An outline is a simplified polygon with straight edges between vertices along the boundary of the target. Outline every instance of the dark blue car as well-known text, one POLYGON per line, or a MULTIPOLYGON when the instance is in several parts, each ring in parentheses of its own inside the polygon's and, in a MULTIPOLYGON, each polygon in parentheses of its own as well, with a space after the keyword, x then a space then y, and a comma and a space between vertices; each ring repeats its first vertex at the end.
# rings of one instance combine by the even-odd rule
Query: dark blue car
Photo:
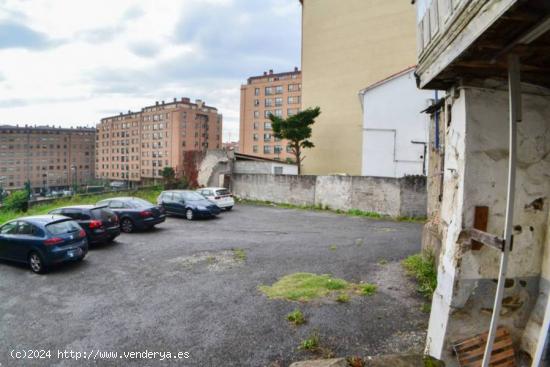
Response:
POLYGON ((43 215, 41 216, 23 217, 6 223, 0 227, 0 259, 8 260, 28 264, 33 272, 42 273, 52 265, 70 261, 80 261, 85 257, 88 251, 88 244, 85 231, 74 221, 64 216, 54 215, 43 215))
POLYGON ((222 211, 219 207, 203 197, 203 196, 194 191, 184 190, 173 190, 169 191, 163 191, 159 196, 157 200, 158 205, 163 208, 166 213, 176 215, 184 215, 188 220, 192 220, 196 218, 211 218, 216 216, 222 211))
POLYGON ((162 209, 147 201, 139 198, 131 197, 117 197, 115 198, 106 199, 95 204, 98 206, 108 206, 118 217, 120 228, 123 232, 128 233, 138 230, 142 230, 149 229, 158 224, 164 222, 166 217, 162 209))

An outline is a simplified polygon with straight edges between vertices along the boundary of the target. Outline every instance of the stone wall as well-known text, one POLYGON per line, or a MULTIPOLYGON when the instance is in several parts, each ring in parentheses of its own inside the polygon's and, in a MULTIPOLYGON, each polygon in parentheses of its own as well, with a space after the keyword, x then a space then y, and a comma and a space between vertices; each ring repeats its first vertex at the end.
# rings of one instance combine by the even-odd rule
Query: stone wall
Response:
POLYGON ((351 209, 357 209, 367 212, 374 212, 395 217, 426 217, 426 179, 420 176, 397 178, 368 177, 360 176, 302 176, 280 175, 250 174, 232 174, 232 190, 235 195, 242 198, 300 205, 317 205, 347 211, 351 209))

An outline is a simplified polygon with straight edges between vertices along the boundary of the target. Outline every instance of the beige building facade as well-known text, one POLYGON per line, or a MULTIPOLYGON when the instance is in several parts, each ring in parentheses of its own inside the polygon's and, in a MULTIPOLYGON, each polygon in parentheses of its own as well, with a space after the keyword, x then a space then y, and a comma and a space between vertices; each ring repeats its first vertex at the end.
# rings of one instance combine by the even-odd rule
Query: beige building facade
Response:
POLYGON ((262 75, 248 78, 247 83, 241 86, 240 113, 240 133, 239 148, 241 153, 272 159, 280 160, 293 159, 294 157, 287 148, 287 142, 274 137, 269 116, 271 114, 284 118, 297 113, 301 111, 301 73, 296 67, 294 71, 278 73, 274 73, 270 70, 262 75))
POLYGON ((193 103, 189 98, 180 98, 168 103, 158 102, 151 106, 144 107, 138 112, 129 111, 125 114, 103 118, 97 126, 96 153, 96 178, 114 181, 121 181, 133 183, 148 183, 162 178, 162 170, 166 167, 172 167, 175 171, 178 178, 183 174, 185 153, 192 151, 197 152, 221 148, 222 124, 222 116, 216 108, 208 106, 201 100, 197 100, 193 103))
MULTIPOLYGON (((415 12, 409 1, 367 0, 348 0, 344 1, 322 0, 302 0, 302 105, 304 109, 317 106, 321 107, 321 114, 313 126, 312 140, 316 147, 305 152, 306 158, 303 163, 303 169, 305 174, 320 174, 343 173, 360 175, 362 164, 362 111, 358 93, 364 87, 415 64, 416 60, 415 12)), ((390 108, 398 108, 399 101, 396 95, 396 105, 390 108)))
POLYGON ((94 178, 94 154, 95 128, 59 128, 47 126, 40 126, 36 127, 4 125, 0 127, 0 186, 9 191, 25 188, 25 182, 29 181, 34 192, 55 190, 89 183, 94 178))

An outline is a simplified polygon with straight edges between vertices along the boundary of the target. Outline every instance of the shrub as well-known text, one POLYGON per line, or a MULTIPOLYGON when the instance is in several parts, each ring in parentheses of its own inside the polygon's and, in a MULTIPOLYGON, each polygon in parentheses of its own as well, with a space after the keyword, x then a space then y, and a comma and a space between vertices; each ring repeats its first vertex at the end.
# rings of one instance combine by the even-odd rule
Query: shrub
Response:
POLYGON ((16 191, 12 193, 5 199, 4 204, 4 208, 7 210, 19 212, 21 211, 25 213, 28 209, 28 195, 27 191, 21 190, 20 191, 16 191))

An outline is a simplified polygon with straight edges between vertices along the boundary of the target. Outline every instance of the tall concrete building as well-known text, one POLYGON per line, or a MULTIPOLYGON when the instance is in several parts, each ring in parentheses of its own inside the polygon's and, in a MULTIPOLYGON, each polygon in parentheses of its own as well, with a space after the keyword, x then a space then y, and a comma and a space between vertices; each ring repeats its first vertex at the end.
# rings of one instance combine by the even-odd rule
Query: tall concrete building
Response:
MULTIPOLYGON (((410 5, 410 1, 389 0, 348 0, 344 1, 322 0, 302 0, 302 108, 320 106, 321 114, 313 126, 312 140, 316 147, 307 151, 307 158, 304 162, 303 170, 307 174, 347 173, 357 175, 361 175, 362 159, 362 108, 357 93, 363 88, 415 64, 416 29, 414 8, 410 5)), ((396 97, 394 108, 399 108, 399 101, 396 97)))
POLYGON ((291 72, 273 73, 272 69, 262 75, 248 78, 247 83, 241 86, 240 112, 240 136, 239 147, 241 153, 275 159, 283 160, 294 157, 287 148, 286 141, 277 139, 273 135, 269 113, 284 118, 297 113, 301 110, 301 72, 296 68, 291 72))
POLYGON ((95 128, 59 128, 47 126, 40 126, 36 127, 3 125, 0 129, 0 186, 9 191, 24 188, 25 182, 29 181, 34 192, 55 190, 88 183, 94 178, 94 158, 95 128))
POLYGON ((222 117, 216 108, 208 106, 201 100, 192 103, 188 97, 179 100, 175 99, 171 103, 157 102, 151 106, 144 107, 138 112, 129 111, 125 114, 103 118, 97 126, 96 155, 96 178, 133 183, 147 183, 152 182, 162 177, 161 173, 164 167, 173 167, 178 177, 183 174, 185 152, 194 151, 205 151, 209 149, 221 149, 222 117))

